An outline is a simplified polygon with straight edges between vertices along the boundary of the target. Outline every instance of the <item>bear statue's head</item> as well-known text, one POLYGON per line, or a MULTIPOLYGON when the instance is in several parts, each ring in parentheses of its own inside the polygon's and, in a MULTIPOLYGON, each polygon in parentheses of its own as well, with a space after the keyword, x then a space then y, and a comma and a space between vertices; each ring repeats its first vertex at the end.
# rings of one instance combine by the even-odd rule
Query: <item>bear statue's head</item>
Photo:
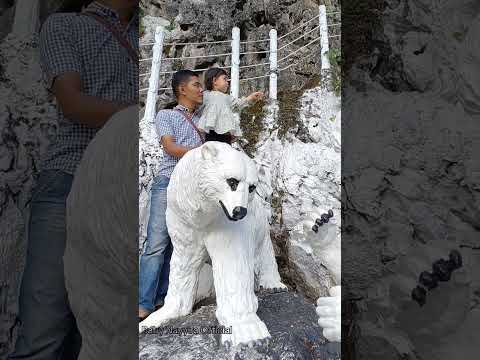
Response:
POLYGON ((201 188, 202 194, 207 200, 210 203, 221 208, 227 218, 232 221, 237 221, 242 219, 247 215, 249 206, 253 198, 258 180, 257 170, 254 162, 245 154, 224 143, 210 141, 201 146, 201 177, 202 175, 201 188))

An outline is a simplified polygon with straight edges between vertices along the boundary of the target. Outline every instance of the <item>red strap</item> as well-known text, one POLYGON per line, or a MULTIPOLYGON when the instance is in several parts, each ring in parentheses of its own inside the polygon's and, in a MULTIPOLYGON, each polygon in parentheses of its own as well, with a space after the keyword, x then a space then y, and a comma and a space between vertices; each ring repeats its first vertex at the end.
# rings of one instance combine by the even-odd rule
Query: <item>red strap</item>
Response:
MULTIPOLYGON (((192 126, 196 131, 198 134, 200 138, 202 143, 206 142, 203 135, 195 124, 192 120, 191 117, 187 116, 187 115, 185 112, 178 109, 173 109, 175 110, 182 114, 192 126)), ((192 116, 193 118, 193 115, 192 116)))
POLYGON ((117 40, 127 51, 130 57, 133 61, 138 63, 139 59, 139 54, 130 44, 125 38, 114 26, 105 19, 99 15, 95 13, 89 12, 84 12, 83 15, 88 16, 96 20, 104 26, 117 40))

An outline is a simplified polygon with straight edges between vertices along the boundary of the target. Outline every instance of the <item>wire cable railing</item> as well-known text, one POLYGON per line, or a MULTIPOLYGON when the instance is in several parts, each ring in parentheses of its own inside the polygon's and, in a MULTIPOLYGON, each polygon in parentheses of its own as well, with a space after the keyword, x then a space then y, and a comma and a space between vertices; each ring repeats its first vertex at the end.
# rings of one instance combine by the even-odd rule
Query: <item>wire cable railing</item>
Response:
MULTIPOLYGON (((278 72, 280 73, 291 68, 292 67, 299 64, 299 62, 294 62, 282 68, 278 68, 278 72)), ((311 54, 306 55, 300 59, 302 60, 300 61, 304 61, 310 58, 314 55, 316 55, 316 53, 314 52, 309 53, 311 54)))
POLYGON ((318 31, 320 27, 321 26, 317 26, 308 32, 304 34, 303 34, 299 37, 289 43, 286 44, 279 48, 278 49, 277 51, 280 51, 289 46, 293 44, 299 40, 306 37, 308 35, 314 31, 318 31))
POLYGON ((283 35, 278 38, 279 41, 292 33, 302 28, 314 20, 318 19, 320 15, 317 15, 304 23, 298 26, 292 30, 287 33, 283 35))
POLYGON ((261 39, 257 40, 249 40, 240 42, 240 44, 244 44, 257 43, 263 43, 268 42, 271 40, 269 39, 261 39))
MULTIPOLYGON (((222 41, 217 41, 197 42, 176 42, 164 43, 164 46, 180 46, 195 45, 199 45, 218 44, 222 44, 229 43, 232 41, 230 40, 220 40, 222 41)), ((154 42, 143 42, 145 43, 140 43, 140 46, 152 46, 156 43, 154 42)))
MULTIPOLYGON (((224 44, 231 43, 231 40, 221 40, 223 41, 219 41, 197 42, 188 42, 180 43, 174 42, 164 43, 164 46, 178 46, 199 45, 221 44, 224 44)), ((248 44, 265 43, 270 41, 270 39, 259 39, 257 40, 250 40, 242 41, 239 43, 243 45, 248 44)), ((139 43, 140 47, 152 46, 156 43, 154 42, 146 42, 142 43, 139 43)))
POLYGON ((270 52, 270 50, 262 50, 260 51, 254 51, 240 52, 239 55, 243 55, 256 54, 266 54, 270 52))
POLYGON ((238 81, 242 82, 252 80, 264 78, 266 78, 270 76, 269 74, 265 75, 264 75, 252 77, 241 79, 238 81))
POLYGON ((200 45, 219 44, 229 43, 232 41, 230 40, 222 40, 220 41, 199 42, 181 43, 172 42, 163 44, 166 46, 179 46, 196 45, 200 45))
MULTIPOLYGON (((333 16, 341 13, 338 11, 324 12, 322 16, 322 12, 292 29, 279 37, 275 35, 274 40, 272 40, 272 33, 268 39, 262 39, 239 41, 237 37, 237 50, 235 54, 234 47, 235 37, 231 40, 208 41, 198 42, 183 42, 169 41, 161 44, 161 49, 165 46, 214 45, 231 44, 233 52, 191 56, 162 57, 160 54, 161 62, 160 64, 173 61, 179 61, 193 59, 200 59, 226 57, 232 57, 231 62, 235 65, 237 73, 236 83, 262 79, 270 77, 270 88, 272 85, 272 76, 278 76, 281 72, 285 71, 319 53, 313 50, 309 54, 303 55, 290 63, 284 63, 289 59, 314 43, 320 41, 320 47, 322 50, 323 42, 327 39, 336 39, 341 37, 341 35, 332 30, 329 34, 329 29, 338 29, 342 24, 336 16, 335 21, 329 24, 324 20, 326 16, 333 16), (269 61, 258 63, 243 65, 239 64, 238 56, 249 55, 259 55, 262 54, 270 54, 269 61), (254 69, 267 66, 268 64, 271 69, 266 70, 267 74, 242 78, 237 75, 243 70, 254 69), (314 39, 292 51, 288 51, 288 48, 303 39, 307 41, 307 37, 316 31, 320 31, 320 36, 314 38, 314 39), (238 46, 253 44, 267 44, 267 48, 270 43, 270 49, 262 49, 263 45, 257 50, 238 51, 238 46), (304 29, 304 33, 292 40, 283 44, 277 48, 276 44, 301 29, 304 29), (316 20, 320 23, 309 30, 304 28, 316 20), (277 53, 284 50, 288 52, 286 55, 277 60, 277 53), (275 41, 275 47, 272 48, 272 42, 275 41), (322 20, 324 25, 326 27, 322 28, 322 20)), ((155 74, 164 78, 163 83, 167 80, 166 75, 172 75, 178 71, 170 68, 163 71, 156 70, 155 74)), ((139 44, 142 47, 153 46, 156 42, 144 42, 139 44)), ((154 56, 138 60, 142 63, 152 62, 154 56)), ((152 74, 151 70, 140 74, 140 78, 144 78, 152 74)), ((232 81, 233 79, 233 65, 217 67, 224 69, 232 69, 232 81)), ((157 89, 157 93, 167 90, 171 90, 171 87, 162 87, 157 89)), ((194 72, 203 72, 209 69, 209 67, 204 68, 193 69, 194 72)), ((140 92, 147 92, 149 87, 140 89, 140 92)), ((325 56, 322 51, 322 70, 325 56)), ((257 75, 253 71, 252 75, 257 75)), ((155 48, 153 48, 154 52, 155 57, 155 48)))
POLYGON ((290 53, 282 58, 278 60, 278 63, 280 63, 284 61, 294 55, 301 51, 304 48, 309 46, 315 42, 320 40, 321 38, 322 37, 317 37, 305 45, 304 45, 301 47, 290 53))
POLYGON ((187 59, 206 58, 211 58, 218 57, 229 56, 233 54, 231 53, 225 53, 221 54, 213 54, 207 55, 189 56, 177 57, 167 58, 162 59, 164 60, 182 60, 187 59))
POLYGON ((270 65, 270 62, 263 62, 265 63, 261 63, 248 65, 239 66, 240 69, 242 69, 256 67, 268 65, 270 65))
MULTIPOLYGON (((177 72, 179 70, 173 70, 171 71, 163 71, 159 72, 160 75, 173 74, 177 72)), ((197 72, 202 72, 207 70, 210 68, 201 68, 199 69, 193 69, 190 71, 197 72)), ((150 72, 146 72, 148 73, 139 74, 140 77, 147 76, 151 74, 150 72)), ((231 68, 231 66, 226 66, 220 67, 220 66, 217 68, 226 69, 231 68)))

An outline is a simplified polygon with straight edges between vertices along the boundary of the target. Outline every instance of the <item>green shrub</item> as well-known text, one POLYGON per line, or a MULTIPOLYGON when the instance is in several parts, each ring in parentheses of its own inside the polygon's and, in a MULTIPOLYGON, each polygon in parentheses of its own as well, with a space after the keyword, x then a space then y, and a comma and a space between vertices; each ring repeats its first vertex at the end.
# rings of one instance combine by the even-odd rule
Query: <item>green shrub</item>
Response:
POLYGON ((169 21, 171 22, 170 23, 166 28, 167 31, 172 31, 174 30, 176 26, 175 24, 175 20, 173 19, 169 21))
POLYGON ((336 48, 331 48, 327 54, 330 63, 331 71, 331 77, 333 89, 336 95, 340 97, 341 89, 341 64, 342 66, 341 50, 336 48))

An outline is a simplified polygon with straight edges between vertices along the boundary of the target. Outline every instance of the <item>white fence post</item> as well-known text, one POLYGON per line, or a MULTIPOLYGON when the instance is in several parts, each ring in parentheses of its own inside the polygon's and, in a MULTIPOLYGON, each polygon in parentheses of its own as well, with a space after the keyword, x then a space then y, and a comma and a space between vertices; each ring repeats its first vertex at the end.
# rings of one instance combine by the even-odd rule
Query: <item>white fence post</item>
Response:
POLYGON ((270 38, 270 54, 269 58, 270 64, 270 71, 269 94, 269 98, 272 100, 277 100, 277 80, 278 76, 277 57, 277 32, 275 29, 271 29, 269 34, 270 38))
POLYGON ((161 62, 163 50, 164 32, 162 27, 158 26, 155 31, 155 43, 153 47, 152 63, 151 68, 151 72, 149 80, 149 86, 147 96, 145 112, 145 116, 149 122, 153 122, 155 116, 156 106, 156 102, 158 90, 160 67, 161 69, 161 62))
POLYGON ((321 69, 326 70, 330 69, 330 64, 327 53, 329 52, 328 34, 327 18, 326 9, 325 5, 319 5, 319 20, 320 38, 321 60, 321 69))
POLYGON ((230 89, 231 95, 235 98, 239 98, 239 79, 240 67, 239 69, 240 63, 240 30, 237 26, 232 29, 232 40, 231 44, 232 48, 231 63, 231 80, 230 89))

